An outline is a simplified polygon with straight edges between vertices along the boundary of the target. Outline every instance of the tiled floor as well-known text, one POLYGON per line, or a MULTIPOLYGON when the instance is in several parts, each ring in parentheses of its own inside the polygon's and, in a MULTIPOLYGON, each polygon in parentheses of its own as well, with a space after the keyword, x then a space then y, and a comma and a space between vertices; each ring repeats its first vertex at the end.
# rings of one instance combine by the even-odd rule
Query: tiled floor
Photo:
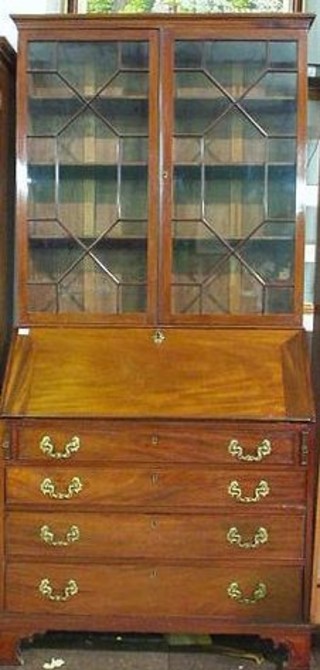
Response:
MULTIPOLYGON (((60 667, 64 670, 256 670, 279 670, 282 665, 283 656, 277 655, 257 638, 233 638, 222 636, 209 638, 208 636, 192 638, 156 636, 116 636, 85 634, 54 634, 36 638, 22 647, 23 670, 55 670, 60 667)), ((312 670, 320 669, 320 637, 319 642, 315 639, 312 670)), ((9 670, 7 665, 0 670, 9 670)))
MULTIPOLYGON (((276 656, 273 650, 257 638, 231 638, 226 636, 200 637, 147 636, 78 634, 57 633, 35 637, 33 641, 22 644, 22 656, 23 670, 55 670, 59 668, 63 670, 267 670, 281 670, 283 657, 279 652, 276 656)), ((314 636, 311 670, 320 670, 320 632, 314 636)), ((2 666, 0 670, 13 670, 8 666, 2 666)))
POLYGON ((229 658, 223 655, 201 654, 196 653, 189 654, 185 653, 167 654, 160 652, 125 652, 99 651, 51 650, 29 650, 24 657, 24 670, 53 670, 60 667, 64 670, 253 670, 258 667, 264 670, 274 670, 275 664, 264 662, 259 666, 253 661, 244 661, 240 658, 229 658))

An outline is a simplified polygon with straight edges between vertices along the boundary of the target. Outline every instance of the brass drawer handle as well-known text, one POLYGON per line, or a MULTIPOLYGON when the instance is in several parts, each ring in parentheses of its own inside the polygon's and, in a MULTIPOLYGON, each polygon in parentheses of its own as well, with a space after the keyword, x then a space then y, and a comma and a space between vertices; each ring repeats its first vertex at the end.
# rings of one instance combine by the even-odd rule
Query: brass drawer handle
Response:
POLYGON ((228 596, 232 599, 237 601, 238 603, 246 605, 254 604, 260 600, 266 598, 267 594, 267 589, 266 585, 262 582, 258 583, 253 591, 251 596, 244 596, 238 583, 239 582, 233 582, 229 584, 227 590, 228 596))
POLYGON ((40 441, 39 446, 41 451, 46 455, 52 458, 57 459, 67 459, 71 457, 73 453, 77 452, 80 448, 80 438, 77 436, 73 436, 70 441, 66 443, 63 451, 57 451, 55 446, 51 439, 49 435, 44 435, 40 441))
POLYGON ((270 489, 268 484, 266 480, 261 480, 254 490, 254 494, 252 497, 248 496, 243 496, 242 491, 240 485, 238 481, 235 480, 229 483, 228 490, 228 494, 232 497, 236 498, 239 502, 246 503, 256 503, 262 498, 266 497, 270 493, 270 489))
POLYGON ((256 448, 256 455, 248 454, 244 455, 244 448, 242 447, 237 439, 232 439, 228 446, 228 451, 230 455, 240 460, 248 462, 259 462, 272 453, 272 448, 271 443, 268 439, 264 439, 256 448))
POLYGON ((63 602, 76 595, 79 591, 78 586, 75 580, 70 579, 62 592, 55 594, 53 589, 48 578, 43 578, 38 587, 41 594, 42 595, 52 601, 59 602, 63 602))
POLYGON ((79 528, 75 525, 70 526, 69 530, 65 533, 65 539, 57 540, 56 541, 54 533, 48 525, 43 525, 40 530, 40 537, 42 541, 49 545, 54 546, 67 546, 72 543, 78 541, 80 538, 80 532, 79 528))
POLYGON ((81 481, 79 477, 73 477, 67 488, 67 492, 57 492, 55 483, 49 478, 45 478, 40 485, 40 489, 43 494, 51 498, 60 500, 65 499, 70 499, 74 496, 81 492, 83 486, 81 481))
POLYGON ((259 527, 256 532, 252 540, 243 540, 241 535, 236 527, 231 527, 228 532, 226 537, 230 544, 235 544, 241 548, 246 549, 252 549, 257 547, 268 542, 269 537, 268 532, 264 527, 259 527))

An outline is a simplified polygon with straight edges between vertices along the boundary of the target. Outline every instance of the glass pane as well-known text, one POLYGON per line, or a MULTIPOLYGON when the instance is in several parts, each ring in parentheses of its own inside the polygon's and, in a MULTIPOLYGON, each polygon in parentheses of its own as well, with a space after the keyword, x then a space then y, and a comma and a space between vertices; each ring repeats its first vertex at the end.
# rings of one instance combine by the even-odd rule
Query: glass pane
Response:
POLYGON ((269 43, 269 59, 270 65, 274 67, 285 68, 291 68, 295 69, 297 66, 297 44, 294 42, 279 42, 275 41, 269 43))
POLYGON ((118 143, 117 138, 110 128, 98 117, 91 110, 85 109, 73 119, 69 123, 59 134, 57 138, 57 148, 60 165, 82 165, 85 163, 109 164, 113 165, 117 162, 118 143))
POLYGON ((52 42, 29 42, 28 59, 28 68, 35 70, 57 70, 57 47, 56 43, 52 42))
POLYGON ((269 287, 266 291, 266 311, 270 313, 290 313, 293 309, 293 305, 294 293, 292 288, 269 287))
POLYGON ((28 102, 29 124, 28 145, 29 223, 29 282, 30 309, 57 312, 108 312, 113 313, 146 311, 148 190, 149 81, 148 72, 148 42, 91 42, 31 43, 29 53, 29 97, 28 102), (37 304, 37 286, 39 290, 39 300, 37 304))
POLYGON ((149 56, 148 51, 148 47, 147 43, 142 42, 134 43, 126 42, 122 42, 120 49, 120 57, 121 67, 126 68, 126 70, 139 69, 143 69, 148 70, 148 60, 149 56))
POLYGON ((55 171, 54 166, 38 165, 29 165, 28 174, 28 215, 32 218, 42 218, 46 217, 50 218, 54 217, 56 213, 55 190, 55 171))
POLYGON ((267 145, 266 137, 262 134, 260 130, 253 125, 238 109, 232 108, 219 119, 205 135, 204 152, 205 163, 209 164, 222 163, 264 163, 266 159, 267 145))
POLYGON ((175 169, 174 176, 174 217, 179 218, 184 217, 186 220, 201 217, 201 196, 202 178, 201 167, 189 166, 180 166, 175 169))
POLYGON ((30 283, 28 286, 28 303, 30 311, 33 311, 49 313, 57 313, 57 303, 56 286, 53 284, 47 284, 44 282, 36 283, 34 284, 30 283))
POLYGON ((120 207, 121 217, 131 219, 129 218, 147 219, 147 173, 145 168, 140 166, 135 169, 127 167, 123 168, 120 175, 121 184, 120 193, 120 207))
POLYGON ((176 76, 176 129, 177 133, 195 133, 200 134, 206 131, 216 119, 219 119, 224 112, 230 107, 230 102, 221 92, 211 79, 204 74, 198 73, 182 73, 178 72, 176 76), (199 106, 199 100, 201 100, 201 106, 199 106))
POLYGON ((111 165, 109 169, 94 165, 90 169, 82 170, 77 170, 73 167, 68 168, 65 166, 60 170, 57 197, 57 206, 59 218, 71 234, 80 238, 93 238, 105 231, 116 221, 118 212, 117 203, 117 169, 111 165))
POLYGON ((126 164, 131 163, 143 164, 143 163, 147 164, 148 154, 148 143, 147 138, 141 137, 133 137, 127 136, 119 140, 119 147, 120 155, 122 155, 122 159, 126 164))
POLYGON ((293 135, 296 131, 296 97, 297 75, 290 73, 279 73, 269 72, 259 81, 258 85, 249 91, 242 102, 243 108, 265 133, 269 135, 293 135))
POLYGON ((195 41, 191 42, 178 41, 175 46, 175 66, 177 69, 182 68, 191 68, 196 69, 202 67, 203 49, 203 43, 195 41))
POLYGON ((266 67, 267 49, 267 43, 260 41, 238 41, 231 40, 227 41, 217 41, 207 42, 204 46, 204 67, 211 77, 219 83, 228 93, 238 97, 250 86, 257 80, 266 67))
POLYGON ((226 238, 241 239, 250 234, 261 222, 264 218, 264 185, 265 175, 264 170, 253 165, 244 166, 224 166, 220 168, 213 168, 207 167, 204 174, 204 215, 218 233, 226 238))
MULTIPOLYGON (((175 235, 173 250, 173 292, 174 312, 199 313, 204 308, 204 302, 208 296, 208 284, 217 274, 221 274, 220 268, 230 256, 230 251, 217 237, 200 222, 188 222, 178 221, 174 225, 175 235)), ((225 282, 221 281, 218 304, 224 303, 228 293, 222 290, 225 282)), ((218 311, 217 304, 213 311, 218 311)))
POLYGON ((60 76, 67 81, 68 85, 76 90, 78 94, 89 98, 95 95, 101 88, 107 84, 111 77, 117 73, 119 65, 119 47, 117 42, 61 42, 57 44, 58 56, 57 68, 60 76))
POLYGON ((290 218, 294 217, 295 211, 295 170, 294 166, 289 166, 283 165, 279 166, 275 165, 271 165, 268 171, 267 196, 268 196, 268 216, 272 218, 290 218))
POLYGON ((263 309, 264 286, 255 275, 248 270, 237 258, 231 255, 225 254, 221 257, 216 259, 216 264, 212 272, 207 275, 204 282, 199 276, 197 283, 192 276, 181 277, 179 282, 173 282, 173 308, 175 313, 196 314, 202 313, 223 314, 261 313, 263 309))
POLYGON ((288 139, 281 136, 281 141, 279 141, 279 137, 275 138, 270 137, 267 141, 268 141, 268 159, 270 163, 277 163, 275 162, 287 163, 295 165, 296 157, 296 149, 295 142, 292 138, 288 139))
POLYGON ((80 111, 83 105, 75 93, 54 73, 34 73, 29 75, 29 102, 28 131, 29 135, 42 136, 40 135, 54 136, 61 132, 72 117, 80 111))
POLYGON ((241 257, 252 270, 256 272, 264 283, 272 283, 279 282, 286 283, 290 282, 292 285, 293 275, 293 244, 283 239, 281 243, 277 242, 277 244, 271 241, 267 245, 267 241, 263 239, 257 239, 253 237, 251 240, 246 243, 239 253, 241 257))
POLYGON ((106 273, 101 272, 100 266, 90 257, 86 256, 83 261, 77 264, 61 281, 58 286, 58 303, 60 312, 84 312, 97 313, 106 311, 116 313, 119 311, 118 298, 118 286, 116 280, 111 276, 106 273))
POLYGON ((296 42, 212 40, 204 42, 178 41, 176 45, 175 71, 174 146, 173 150, 174 172, 172 236, 173 252, 172 285, 172 307, 175 312, 195 314, 203 313, 260 314, 291 310, 293 306, 292 296, 294 276, 295 235, 296 89, 297 85, 296 62, 296 42))
POLYGON ((201 155, 202 151, 203 143, 200 138, 188 137, 175 137, 173 147, 173 163, 192 164, 201 164, 201 155))

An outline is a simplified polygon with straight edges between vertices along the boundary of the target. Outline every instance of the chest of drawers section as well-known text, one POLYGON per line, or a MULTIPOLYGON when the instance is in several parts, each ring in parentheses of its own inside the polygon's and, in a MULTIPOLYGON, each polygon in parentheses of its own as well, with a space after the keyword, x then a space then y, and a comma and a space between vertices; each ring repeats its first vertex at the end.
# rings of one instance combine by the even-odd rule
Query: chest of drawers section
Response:
POLYGON ((7 426, 10 437, 4 469, 5 483, 5 600, 8 613, 105 617, 120 624, 135 619, 135 629, 139 630, 139 620, 153 620, 153 630, 168 629, 170 620, 174 621, 176 630, 187 615, 190 631, 201 620, 201 629, 210 631, 215 620, 301 623, 305 614, 304 590, 307 562, 306 552, 309 476, 308 456, 309 426, 301 424, 228 423, 209 421, 60 421, 14 420, 7 426))

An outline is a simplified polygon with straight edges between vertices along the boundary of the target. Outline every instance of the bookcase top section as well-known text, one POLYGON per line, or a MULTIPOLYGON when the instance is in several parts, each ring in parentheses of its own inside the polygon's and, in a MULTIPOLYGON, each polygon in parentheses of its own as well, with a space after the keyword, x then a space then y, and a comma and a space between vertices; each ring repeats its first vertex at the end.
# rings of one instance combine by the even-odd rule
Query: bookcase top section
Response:
POLYGON ((152 418, 282 420, 314 420, 314 411, 309 375, 309 364, 305 336, 303 330, 197 329, 165 328, 159 331, 149 328, 71 328, 35 328, 31 330, 19 330, 13 338, 2 398, 2 415, 12 417, 152 418))
MULTIPOLYGON (((69 14, 25 15, 13 15, 12 17, 19 30, 40 30, 45 33, 42 37, 48 40, 51 30, 72 30, 80 31, 90 29, 116 28, 155 29, 166 28, 182 25, 192 27, 196 30, 201 27, 211 28, 216 27, 223 32, 238 29, 269 29, 308 30, 315 18, 314 14, 300 13, 228 13, 194 14, 190 13, 168 14, 141 13, 137 14, 94 14, 73 15, 69 14)), ((76 33, 80 40, 80 33, 76 33)), ((250 33, 246 36, 250 40, 250 33)))

